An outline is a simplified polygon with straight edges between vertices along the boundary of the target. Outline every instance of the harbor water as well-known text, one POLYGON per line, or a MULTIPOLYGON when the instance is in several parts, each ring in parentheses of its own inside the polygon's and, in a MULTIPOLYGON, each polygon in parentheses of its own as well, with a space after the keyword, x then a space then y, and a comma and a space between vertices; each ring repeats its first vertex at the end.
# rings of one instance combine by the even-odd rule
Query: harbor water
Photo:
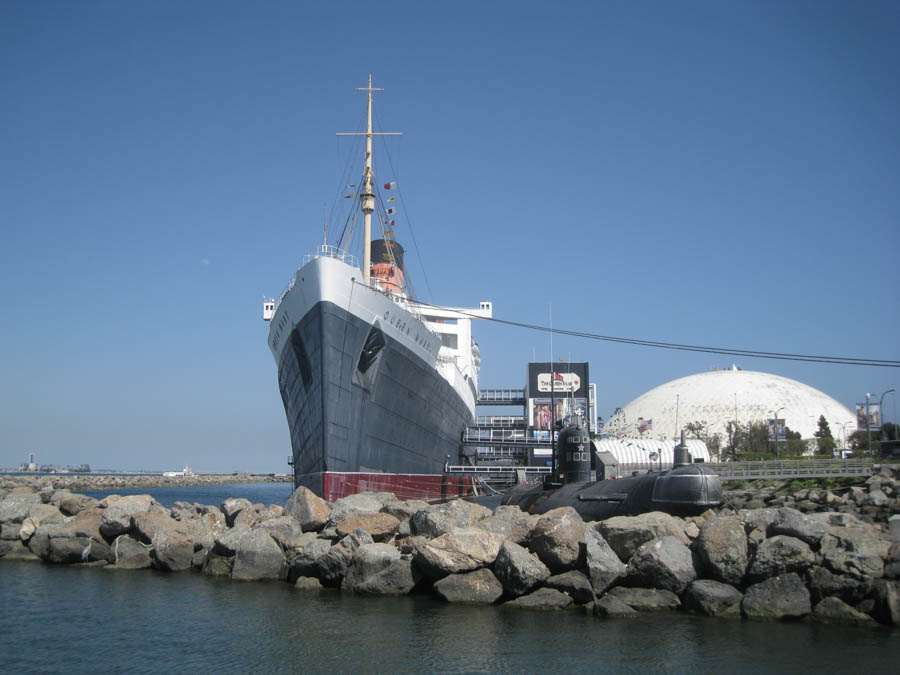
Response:
MULTIPOLYGON (((131 571, 0 560, 0 640, 6 672, 28 673, 108 671, 113 672, 269 672, 457 672, 538 671, 561 672, 806 672, 895 672, 900 652, 900 630, 821 625, 806 623, 756 623, 669 613, 605 621, 576 611, 541 613, 498 607, 451 606, 432 596, 367 598, 332 590, 315 593, 297 591, 286 583, 239 582, 192 573, 166 574, 150 570, 131 571)), ((283 503, 291 488, 284 484, 254 484, 245 486, 215 486, 229 494, 265 503, 283 503)), ((199 488, 181 487, 149 490, 161 501, 216 501, 193 497, 199 488)))

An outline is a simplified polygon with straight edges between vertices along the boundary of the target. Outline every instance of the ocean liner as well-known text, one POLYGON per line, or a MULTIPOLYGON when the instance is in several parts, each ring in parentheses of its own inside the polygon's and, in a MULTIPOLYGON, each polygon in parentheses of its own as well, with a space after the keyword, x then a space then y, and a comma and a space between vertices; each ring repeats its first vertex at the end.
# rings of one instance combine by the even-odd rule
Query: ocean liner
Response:
POLYGON ((305 259, 278 300, 263 298, 263 319, 269 322, 268 344, 277 365, 279 387, 289 425, 295 486, 305 486, 329 500, 366 490, 390 491, 404 498, 439 499, 469 491, 471 479, 443 474, 445 464, 459 462, 462 434, 474 418, 480 363, 479 349, 471 334, 471 319, 492 317, 491 302, 481 302, 478 308, 447 308, 417 302, 408 288, 402 246, 394 239, 391 219, 373 169, 373 138, 382 134, 372 129, 373 86, 370 74, 368 87, 356 89, 367 93, 367 121, 365 131, 347 135, 365 136, 365 157, 358 193, 349 196, 363 216, 363 255, 361 268, 347 250, 325 243, 305 259), (372 241, 373 214, 381 228, 381 237, 372 241))

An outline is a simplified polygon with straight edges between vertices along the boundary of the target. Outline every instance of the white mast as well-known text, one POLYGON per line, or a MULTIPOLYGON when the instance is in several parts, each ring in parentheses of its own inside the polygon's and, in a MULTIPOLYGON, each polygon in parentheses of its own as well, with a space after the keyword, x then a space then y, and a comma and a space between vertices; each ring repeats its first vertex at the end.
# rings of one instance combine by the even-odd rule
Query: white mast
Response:
MULTIPOLYGON (((372 76, 370 72, 368 87, 355 90, 367 92, 367 129, 365 133, 366 139, 365 165, 360 202, 361 208, 364 214, 364 240, 363 273, 364 283, 368 286, 370 279, 371 255, 371 215, 375 208, 373 160, 373 149, 372 140, 374 135, 402 135, 402 133, 392 132, 386 132, 374 133, 372 127, 372 117, 373 91, 383 91, 383 88, 372 88, 372 76)), ((357 133, 339 133, 336 135, 364 135, 357 133)))

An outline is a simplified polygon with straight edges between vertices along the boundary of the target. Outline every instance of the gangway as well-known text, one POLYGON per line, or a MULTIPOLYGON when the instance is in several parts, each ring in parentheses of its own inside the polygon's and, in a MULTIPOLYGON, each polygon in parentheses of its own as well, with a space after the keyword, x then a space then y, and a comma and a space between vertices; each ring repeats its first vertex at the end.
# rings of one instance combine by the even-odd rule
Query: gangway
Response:
POLYGON ((480 389, 477 401, 477 405, 512 405, 525 406, 525 393, 524 389, 480 389))

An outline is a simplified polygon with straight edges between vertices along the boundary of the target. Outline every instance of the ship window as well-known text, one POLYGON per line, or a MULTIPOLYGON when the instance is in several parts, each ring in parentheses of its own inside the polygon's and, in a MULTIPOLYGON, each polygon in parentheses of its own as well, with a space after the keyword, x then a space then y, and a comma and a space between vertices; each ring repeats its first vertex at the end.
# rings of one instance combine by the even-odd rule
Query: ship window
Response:
POLYGON ((367 337, 360 355, 358 365, 359 372, 365 374, 375 362, 378 355, 385 345, 385 339, 384 335, 380 329, 376 327, 372 327, 367 337))
POLYGON ((295 328, 291 334, 290 341, 291 347, 296 359, 305 388, 308 390, 311 384, 312 376, 310 361, 299 333, 299 328, 295 328))
POLYGON ((447 347, 454 350, 458 349, 458 336, 455 334, 440 334, 442 346, 447 347))

